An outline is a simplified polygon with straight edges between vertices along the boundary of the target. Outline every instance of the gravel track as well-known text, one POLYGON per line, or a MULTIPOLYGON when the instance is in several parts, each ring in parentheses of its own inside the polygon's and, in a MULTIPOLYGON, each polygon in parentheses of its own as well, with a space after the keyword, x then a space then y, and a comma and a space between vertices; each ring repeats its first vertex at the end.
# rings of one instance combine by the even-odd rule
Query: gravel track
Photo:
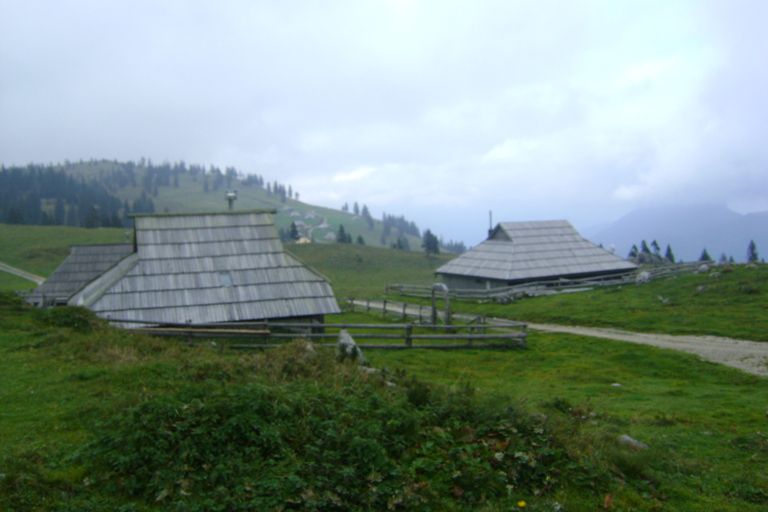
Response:
POLYGON ((629 332, 617 329, 528 323, 529 329, 547 332, 564 333, 629 342, 682 351, 697 355, 705 360, 733 367, 755 375, 768 376, 768 342, 759 342, 712 336, 674 335, 629 332))

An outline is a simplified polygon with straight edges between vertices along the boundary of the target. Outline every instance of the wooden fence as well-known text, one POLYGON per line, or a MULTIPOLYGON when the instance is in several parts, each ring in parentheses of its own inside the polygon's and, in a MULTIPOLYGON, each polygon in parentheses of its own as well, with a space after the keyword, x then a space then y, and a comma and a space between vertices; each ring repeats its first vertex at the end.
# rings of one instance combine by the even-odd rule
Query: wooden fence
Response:
MULTIPOLYGON (((228 325, 218 324, 192 326, 181 324, 163 324, 132 328, 132 332, 138 332, 154 336, 181 338, 191 344, 216 340, 225 340, 216 347, 235 349, 262 349, 282 346, 286 340, 304 339, 312 341, 319 347, 335 347, 340 329, 346 329, 362 349, 411 349, 415 348, 448 350, 465 349, 501 349, 526 348, 527 333, 523 324, 493 325, 474 323, 459 325, 431 325, 411 323, 385 324, 342 323, 328 324, 309 324, 266 322, 228 325)), ((126 324, 143 324, 135 321, 112 320, 126 324)))
MULTIPOLYGON (((568 279, 543 280, 516 285, 486 289, 450 289, 448 293, 451 299, 466 300, 514 300, 526 297, 581 291, 598 287, 635 284, 639 272, 648 272, 651 279, 694 272, 701 266, 703 262, 693 262, 651 267, 643 267, 635 271, 614 276, 568 279)), ((385 289, 385 294, 397 294, 408 297, 425 298, 431 298, 432 285, 397 284, 388 284, 385 289)))

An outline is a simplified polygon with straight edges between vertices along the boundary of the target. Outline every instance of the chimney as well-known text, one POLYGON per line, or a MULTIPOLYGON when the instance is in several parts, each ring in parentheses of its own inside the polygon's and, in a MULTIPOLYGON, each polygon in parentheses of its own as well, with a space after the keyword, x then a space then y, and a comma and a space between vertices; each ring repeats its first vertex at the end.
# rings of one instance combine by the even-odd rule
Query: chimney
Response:
POLYGON ((237 198, 237 194, 236 190, 234 191, 227 191, 226 196, 226 198, 228 202, 228 206, 230 211, 233 210, 233 204, 234 202, 237 198))
POLYGON ((490 210, 489 213, 489 224, 488 235, 488 239, 491 239, 492 236, 494 231, 492 214, 492 210, 490 210))

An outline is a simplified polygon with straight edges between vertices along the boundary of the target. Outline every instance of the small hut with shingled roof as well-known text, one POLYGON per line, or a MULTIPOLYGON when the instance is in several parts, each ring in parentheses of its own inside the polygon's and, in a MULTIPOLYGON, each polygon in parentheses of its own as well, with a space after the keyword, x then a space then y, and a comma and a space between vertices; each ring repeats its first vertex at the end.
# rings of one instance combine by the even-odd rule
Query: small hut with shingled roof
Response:
POLYGON ((564 278, 568 279, 611 276, 636 270, 636 265, 623 259, 583 238, 569 222, 564 220, 547 221, 509 222, 500 223, 490 231, 488 239, 437 269, 436 274, 452 289, 489 289, 531 282, 564 278))

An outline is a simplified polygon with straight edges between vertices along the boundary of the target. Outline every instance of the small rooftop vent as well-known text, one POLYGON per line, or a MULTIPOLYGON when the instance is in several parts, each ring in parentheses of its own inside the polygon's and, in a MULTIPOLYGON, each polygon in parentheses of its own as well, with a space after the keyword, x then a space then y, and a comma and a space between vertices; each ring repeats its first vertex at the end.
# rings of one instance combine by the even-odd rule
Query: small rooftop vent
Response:
POLYGON ((226 194, 226 199, 228 203, 228 206, 229 210, 233 210, 233 206, 234 202, 237 198, 237 191, 235 190, 233 191, 227 191, 226 194))

